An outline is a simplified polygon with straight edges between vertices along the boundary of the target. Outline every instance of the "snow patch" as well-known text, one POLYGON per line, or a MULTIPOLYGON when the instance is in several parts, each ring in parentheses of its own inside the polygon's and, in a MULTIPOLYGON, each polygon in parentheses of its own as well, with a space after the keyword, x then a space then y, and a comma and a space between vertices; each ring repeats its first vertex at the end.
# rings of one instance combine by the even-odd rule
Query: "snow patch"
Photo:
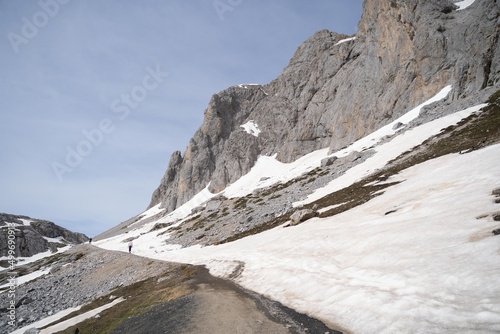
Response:
POLYGON ((67 243, 67 241, 61 236, 62 237, 52 238, 48 237, 44 236, 42 237, 50 243, 67 243))
MULTIPOLYGON (((48 334, 62 331, 83 321, 90 318, 95 316, 105 310, 112 307, 117 304, 125 300, 124 298, 120 297, 109 303, 102 306, 79 315, 41 330, 39 334, 48 334)), ((52 323, 68 315, 81 309, 82 305, 76 307, 63 310, 51 316, 45 318, 22 328, 15 330, 10 334, 21 334, 31 328, 40 328, 52 323)))
MULTIPOLYGON (((40 334, 49 334, 57 332, 62 331, 83 321, 90 318, 94 317, 103 311, 112 307, 121 302, 122 302, 126 299, 120 297, 109 303, 92 310, 86 312, 82 314, 69 319, 46 328, 40 331, 40 334)), ((58 319, 62 318, 61 315, 58 319)))
POLYGON ((21 220, 23 224, 23 225, 28 226, 30 226, 32 221, 34 221, 29 219, 24 219, 20 218, 19 220, 21 220))
POLYGON ((228 198, 242 197, 251 193, 256 189, 264 188, 280 182, 286 182, 320 166, 321 160, 327 156, 329 149, 322 149, 313 152, 302 157, 291 163, 282 163, 276 159, 276 155, 270 156, 260 156, 255 164, 250 171, 225 189, 222 193, 228 198))
POLYGON ((131 227, 146 219, 156 215, 164 211, 165 210, 164 208, 160 208, 161 203, 160 203, 156 205, 147 210, 137 216, 141 218, 127 227, 131 227))
POLYGON ((254 120, 250 120, 244 124, 239 127, 241 127, 249 134, 254 135, 252 136, 258 137, 261 131, 258 126, 256 122, 254 120))
MULTIPOLYGON (((50 268, 46 268, 44 269, 38 270, 26 275, 18 277, 15 279, 16 285, 17 286, 36 279, 37 278, 45 275, 49 273, 50 273, 50 268)), ((10 283, 7 283, 0 286, 0 290, 1 290, 10 286, 10 283)))
POLYGON ((352 41, 356 39, 356 37, 353 37, 349 38, 343 39, 337 42, 334 46, 336 46, 347 42, 352 41))
POLYGON ((464 0, 462 1, 454 3, 459 7, 458 10, 462 10, 465 9, 471 5, 476 1, 474 0, 464 0))
MULTIPOLYGON (((69 245, 64 247, 58 248, 57 252, 53 252, 49 250, 48 251, 39 253, 34 255, 30 257, 17 257, 16 260, 18 261, 17 265, 23 265, 35 262, 39 260, 56 254, 61 253, 71 248, 71 245, 69 245)), ((9 260, 9 256, 2 256, 4 257, 0 257, 0 261, 5 260, 9 260)))
POLYGON ((239 84, 238 87, 242 88, 247 89, 251 86, 262 86, 259 84, 239 84))

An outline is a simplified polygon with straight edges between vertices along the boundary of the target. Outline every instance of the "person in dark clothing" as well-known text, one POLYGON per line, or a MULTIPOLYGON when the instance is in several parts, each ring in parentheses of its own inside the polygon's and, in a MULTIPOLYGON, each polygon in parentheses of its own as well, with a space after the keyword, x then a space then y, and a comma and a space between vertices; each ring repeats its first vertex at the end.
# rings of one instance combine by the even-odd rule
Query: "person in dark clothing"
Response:
POLYGON ((130 254, 131 252, 131 250, 133 246, 133 242, 131 240, 128 245, 129 251, 130 254))

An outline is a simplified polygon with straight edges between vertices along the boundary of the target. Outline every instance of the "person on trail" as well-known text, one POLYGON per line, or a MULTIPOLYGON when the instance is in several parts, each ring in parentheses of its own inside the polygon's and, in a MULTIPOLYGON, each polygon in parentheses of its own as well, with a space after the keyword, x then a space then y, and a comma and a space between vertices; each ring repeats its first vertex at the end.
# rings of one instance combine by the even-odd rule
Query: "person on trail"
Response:
POLYGON ((92 238, 89 238, 89 244, 93 243, 92 242, 92 238))
POLYGON ((129 253, 131 253, 132 245, 133 247, 133 243, 131 240, 128 244, 129 253))

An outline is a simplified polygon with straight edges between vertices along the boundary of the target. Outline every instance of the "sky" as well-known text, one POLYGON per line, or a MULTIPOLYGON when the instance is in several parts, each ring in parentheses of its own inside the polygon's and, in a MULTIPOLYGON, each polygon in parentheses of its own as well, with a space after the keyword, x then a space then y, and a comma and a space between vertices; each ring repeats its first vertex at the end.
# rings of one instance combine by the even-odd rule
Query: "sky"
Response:
POLYGON ((212 95, 230 86, 245 83, 266 84, 276 78, 287 64, 298 46, 318 30, 325 29, 349 35, 355 34, 362 9, 360 0, 272 1, 222 0, 176 1, 60 0, 14 1, 0 0, 0 32, 3 37, 0 47, 2 80, 0 86, 0 212, 15 214, 50 220, 71 230, 96 235, 145 210, 166 169, 171 154, 177 150, 183 152, 192 136, 202 123, 203 113, 212 95))

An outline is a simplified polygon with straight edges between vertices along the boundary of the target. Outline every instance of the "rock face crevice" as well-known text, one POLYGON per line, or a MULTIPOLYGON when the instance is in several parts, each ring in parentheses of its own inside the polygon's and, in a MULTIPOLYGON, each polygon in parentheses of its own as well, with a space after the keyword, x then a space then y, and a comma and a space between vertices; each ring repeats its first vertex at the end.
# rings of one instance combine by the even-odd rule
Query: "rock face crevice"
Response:
POLYGON ((174 152, 162 181, 152 197, 150 207, 159 203, 169 211, 176 209, 208 185, 210 191, 219 192, 250 170, 259 155, 276 155, 281 162, 290 162, 307 153, 324 147, 335 151, 383 126, 431 97, 448 85, 454 87, 443 104, 469 97, 488 87, 499 85, 500 77, 498 30, 500 5, 498 1, 477 1, 465 10, 460 10, 452 1, 434 0, 364 0, 363 11, 356 35, 351 37, 324 30, 317 32, 300 46, 278 78, 266 85, 243 85, 231 87, 213 95, 205 112, 203 124, 191 139, 184 153, 174 152), (257 124, 261 133, 257 136, 248 133, 240 126, 251 120, 257 124))

